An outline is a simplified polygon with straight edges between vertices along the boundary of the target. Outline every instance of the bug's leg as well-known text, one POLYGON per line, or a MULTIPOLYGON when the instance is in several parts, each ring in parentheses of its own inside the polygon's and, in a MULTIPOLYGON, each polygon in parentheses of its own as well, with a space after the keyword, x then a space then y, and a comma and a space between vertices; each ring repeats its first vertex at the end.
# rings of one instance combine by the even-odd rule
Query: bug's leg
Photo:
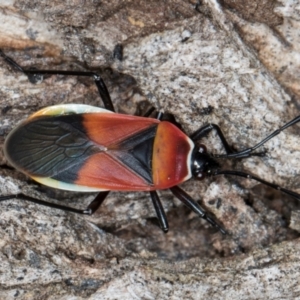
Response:
POLYGON ((152 106, 149 110, 148 108, 148 111, 144 114, 141 116, 146 117, 150 117, 152 113, 156 110, 155 107, 152 106))
POLYGON ((235 153, 231 147, 228 143, 226 139, 219 126, 215 124, 208 124, 200 128, 193 133, 189 136, 193 141, 195 141, 199 140, 207 135, 213 130, 215 130, 221 141, 227 154, 235 153))
POLYGON ((98 209, 104 201, 110 192, 111 191, 101 191, 103 192, 99 192, 95 199, 90 203, 86 209, 82 211, 84 215, 85 214, 89 214, 90 215, 97 211, 98 209))
POLYGON ((163 113, 163 114, 160 120, 163 121, 167 121, 171 123, 177 127, 181 130, 183 131, 182 126, 178 121, 177 123, 175 116, 173 114, 169 113, 163 113))
MULTIPOLYGON (((161 111, 158 111, 156 114, 155 118, 161 121, 167 121, 171 123, 177 127, 181 130, 183 131, 182 126, 178 121, 177 123, 175 116, 173 114, 169 113, 165 113, 161 111)), ((154 112, 155 110, 155 108, 153 107, 143 116, 148 117, 150 117, 150 114, 154 112)))
POLYGON ((147 112, 141 115, 144 117, 154 118, 157 119, 161 121, 167 121, 173 124, 181 129, 181 124, 177 122, 174 115, 173 114, 160 111, 156 111, 158 110, 156 108, 152 106, 146 111, 147 112))
POLYGON ((75 76, 79 76, 92 77, 96 85, 100 96, 103 102, 106 109, 114 112, 115 110, 113 104, 106 86, 102 78, 98 74, 93 72, 77 71, 52 70, 25 69, 23 68, 11 58, 5 55, 0 48, 0 56, 10 65, 19 71, 20 71, 27 75, 28 78, 31 83, 36 83, 42 79, 42 75, 58 75, 75 76))
POLYGON ((28 196, 21 193, 13 195, 1 196, 0 197, 0 202, 3 201, 14 199, 18 199, 27 201, 35 203, 41 205, 66 211, 72 212, 80 214, 85 214, 90 215, 94 213, 99 207, 105 199, 109 192, 110 191, 102 191, 104 192, 100 192, 87 208, 83 210, 74 208, 71 207, 58 204, 45 201, 28 196))
POLYGON ((292 120, 287 123, 273 132, 268 136, 257 144, 255 146, 247 148, 247 149, 226 155, 217 155, 218 158, 227 157, 242 158, 251 156, 253 151, 260 147, 268 141, 279 134, 281 132, 291 126, 292 126, 300 121, 300 116, 297 116, 292 120))
POLYGON ((162 229, 164 233, 167 233, 169 229, 168 223, 165 212, 162 205, 158 195, 156 191, 151 191, 150 194, 157 216, 160 228, 162 229))
POLYGON ((171 191, 174 195, 176 197, 188 207, 202 218, 206 220, 213 226, 220 230, 221 234, 227 234, 227 233, 212 217, 208 216, 208 215, 204 209, 191 197, 184 191, 180 188, 177 186, 173 186, 175 187, 170 188, 171 191))

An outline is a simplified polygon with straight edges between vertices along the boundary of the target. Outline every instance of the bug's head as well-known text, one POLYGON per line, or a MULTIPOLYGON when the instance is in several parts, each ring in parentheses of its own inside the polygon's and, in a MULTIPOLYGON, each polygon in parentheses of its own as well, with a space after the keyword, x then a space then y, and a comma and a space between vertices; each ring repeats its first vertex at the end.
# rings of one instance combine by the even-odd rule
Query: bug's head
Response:
POLYGON ((205 146, 201 144, 197 147, 194 150, 191 161, 191 168, 193 177, 199 180, 203 179, 205 176, 211 174, 212 171, 218 169, 220 166, 217 161, 216 161, 208 154, 205 146))

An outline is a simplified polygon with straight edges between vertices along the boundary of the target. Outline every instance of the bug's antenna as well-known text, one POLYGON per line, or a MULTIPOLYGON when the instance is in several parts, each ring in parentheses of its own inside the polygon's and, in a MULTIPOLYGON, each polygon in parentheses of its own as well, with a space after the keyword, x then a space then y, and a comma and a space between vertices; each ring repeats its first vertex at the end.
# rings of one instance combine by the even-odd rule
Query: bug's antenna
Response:
POLYGON ((233 170, 214 170, 216 171, 212 171, 210 175, 212 176, 221 175, 232 175, 254 180, 261 183, 265 184, 265 185, 282 192, 287 194, 291 196, 300 201, 300 194, 294 192, 290 190, 283 188, 278 185, 271 183, 260 178, 247 173, 233 170))
POLYGON ((268 141, 277 135, 284 130, 300 121, 300 116, 295 117, 295 118, 276 130, 260 142, 254 146, 241 151, 230 153, 218 155, 214 155, 215 158, 243 158, 251 156, 253 151, 260 147, 268 141))

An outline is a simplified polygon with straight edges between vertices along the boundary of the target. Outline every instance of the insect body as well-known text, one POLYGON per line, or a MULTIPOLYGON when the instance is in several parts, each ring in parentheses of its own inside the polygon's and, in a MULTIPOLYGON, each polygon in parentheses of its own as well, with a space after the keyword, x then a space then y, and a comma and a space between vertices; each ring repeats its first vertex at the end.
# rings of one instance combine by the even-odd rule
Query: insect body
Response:
POLYGON ((27 75, 33 83, 36 77, 46 74, 56 74, 82 76, 88 76, 93 78, 105 107, 101 108, 78 104, 58 105, 42 109, 31 116, 14 129, 7 137, 4 149, 6 158, 12 166, 41 183, 59 189, 78 191, 95 191, 99 192, 96 197, 84 211, 70 207, 39 200, 23 194, 0 196, 0 201, 16 198, 34 202, 39 204, 82 214, 92 214, 97 210, 108 194, 110 190, 125 191, 144 191, 149 192, 157 215, 160 227, 164 232, 168 232, 168 223, 162 206, 156 190, 170 189, 175 196, 196 213, 225 234, 225 230, 205 212, 203 208, 177 185, 191 178, 202 179, 205 175, 214 176, 224 174, 250 178, 284 192, 300 200, 300 195, 284 188, 243 172, 232 170, 222 170, 215 158, 241 158, 263 154, 252 152, 283 130, 300 121, 300 115, 275 131, 255 146, 236 152, 232 150, 219 127, 215 124, 205 125, 189 136, 184 133, 172 115, 159 113, 155 118, 150 118, 147 113, 144 117, 123 115, 114 113, 114 108, 106 87, 101 77, 92 72, 80 72, 53 70, 25 70, 0 50, 0 54, 6 62, 27 75), (224 147, 226 154, 212 156, 207 153, 205 146, 196 144, 200 139, 208 134, 211 130, 215 130, 224 147))
POLYGON ((67 190, 90 191, 116 190, 121 191, 149 191, 170 188, 191 178, 191 158, 194 147, 193 141, 174 125, 169 122, 155 119, 117 114, 107 110, 85 105, 74 105, 70 104, 49 107, 36 113, 11 132, 7 138, 4 149, 6 158, 13 166, 40 183, 53 187, 67 190))

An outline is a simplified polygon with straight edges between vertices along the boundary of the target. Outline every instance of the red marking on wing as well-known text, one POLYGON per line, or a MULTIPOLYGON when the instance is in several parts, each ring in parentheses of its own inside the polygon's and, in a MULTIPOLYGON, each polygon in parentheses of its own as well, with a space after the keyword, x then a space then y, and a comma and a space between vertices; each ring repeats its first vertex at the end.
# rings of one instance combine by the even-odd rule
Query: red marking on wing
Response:
POLYGON ((78 174, 78 179, 73 183, 80 185, 110 190, 127 191, 145 191, 152 190, 154 186, 151 186, 147 183, 140 177, 134 173, 128 168, 112 157, 106 153, 99 153, 92 156, 88 159, 80 170, 78 174))
POLYGON ((138 132, 151 126, 151 125, 159 123, 159 121, 155 119, 150 118, 146 118, 127 115, 106 113, 89 113, 83 115, 83 124, 90 139, 96 143, 107 147, 110 145, 115 144, 138 132))

